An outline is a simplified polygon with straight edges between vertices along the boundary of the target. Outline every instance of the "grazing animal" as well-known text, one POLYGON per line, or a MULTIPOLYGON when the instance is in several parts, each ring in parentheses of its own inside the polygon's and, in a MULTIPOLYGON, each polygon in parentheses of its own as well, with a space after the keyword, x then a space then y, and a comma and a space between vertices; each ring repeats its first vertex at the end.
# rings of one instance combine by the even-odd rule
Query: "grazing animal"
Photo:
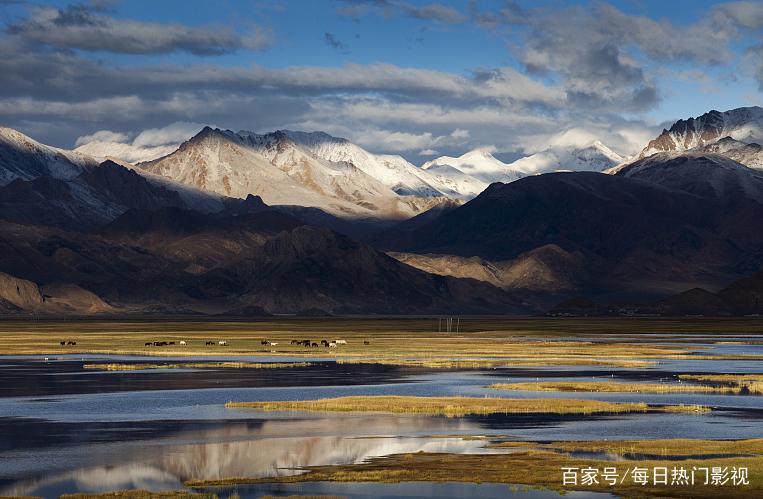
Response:
POLYGON ((318 343, 313 342, 311 346, 314 348, 317 348, 319 346, 318 343))
POLYGON ((334 340, 335 343, 339 345, 339 344, 343 345, 347 344, 347 341, 345 340, 341 340, 342 339, 338 340, 334 340))
POLYGON ((261 343, 261 345, 268 345, 269 343, 269 341, 267 340, 262 340, 261 343))
POLYGON ((206 341, 206 343, 205 343, 207 346, 216 344, 212 341, 206 341))
POLYGON ((179 343, 179 345, 184 346, 187 344, 186 341, 182 340, 179 343))
POLYGON ((365 345, 370 345, 370 341, 365 340, 363 343, 365 345))
POLYGON ((227 343, 228 342, 220 340, 222 341, 218 341, 218 345, 221 346, 227 346, 227 343))
POLYGON ((147 342, 146 341, 145 346, 151 346, 152 344, 152 342, 147 342))
POLYGON ((298 340, 291 340, 290 344, 293 345, 298 345, 302 343, 298 340))
POLYGON ((66 342, 64 341, 60 341, 60 345, 63 346, 67 345, 66 344, 66 342))
POLYGON ((67 343, 65 344, 70 345, 76 345, 76 342, 74 341, 67 341, 67 343))
POLYGON ((302 345, 306 347, 310 347, 312 342, 308 339, 309 340, 304 340, 302 341, 302 345))
POLYGON ((321 345, 327 347, 328 347, 328 341, 326 340, 321 340, 321 345))
POLYGON ((330 347, 328 348, 336 348, 337 346, 337 344, 333 342, 330 342, 328 346, 330 347))
POLYGON ((169 345, 175 345, 175 343, 176 342, 173 341, 169 342, 169 345))

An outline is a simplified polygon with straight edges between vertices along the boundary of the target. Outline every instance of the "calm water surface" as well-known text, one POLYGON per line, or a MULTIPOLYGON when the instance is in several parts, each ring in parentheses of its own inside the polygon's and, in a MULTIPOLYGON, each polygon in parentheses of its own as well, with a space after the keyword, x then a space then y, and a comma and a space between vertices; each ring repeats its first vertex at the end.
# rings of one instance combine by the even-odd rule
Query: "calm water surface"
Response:
MULTIPOLYGON (((339 365, 326 358, 309 367, 282 369, 160 370, 113 372, 83 370, 81 364, 95 360, 115 362, 158 361, 154 357, 68 356, 52 358, 0 357, 0 495, 38 495, 51 498, 67 492, 100 492, 122 489, 168 490, 181 488, 184 480, 248 476, 258 477, 294 474, 312 465, 359 463, 373 457, 412 452, 486 453, 485 441, 460 438, 473 435, 534 440, 673 438, 763 438, 763 397, 683 394, 560 393, 499 391, 485 388, 490 383, 544 380, 618 380, 675 383, 677 373, 763 372, 761 361, 664 360, 645 370, 580 367, 514 368, 459 372, 372 365, 339 365), (224 409, 224 403, 231 400, 256 401, 309 399, 350 395, 384 395, 587 398, 614 401, 643 401, 655 404, 703 404, 717 409, 709 414, 638 414, 595 417, 519 415, 502 415, 456 418, 409 416, 276 412, 224 409)), ((235 492, 245 498, 264 495, 323 494, 353 497, 558 497, 558 493, 494 485, 449 483, 357 484, 304 483, 259 485, 220 490, 221 496, 235 492)), ((734 354, 763 353, 763 346, 711 345, 701 353, 734 354)), ((235 360, 286 361, 302 359, 239 357, 235 360)), ((605 494, 568 494, 564 497, 611 497, 605 494)))

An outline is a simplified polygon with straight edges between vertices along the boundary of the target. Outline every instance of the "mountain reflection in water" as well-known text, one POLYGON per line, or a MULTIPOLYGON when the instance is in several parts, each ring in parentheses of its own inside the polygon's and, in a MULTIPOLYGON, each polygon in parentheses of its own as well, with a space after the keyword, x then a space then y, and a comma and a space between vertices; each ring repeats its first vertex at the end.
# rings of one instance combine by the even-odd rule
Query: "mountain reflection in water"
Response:
MULTIPOLYGON (((215 479, 229 477, 262 477, 296 474, 308 466, 359 463, 371 458, 400 453, 425 452, 480 453, 492 452, 483 448, 485 441, 437 436, 470 429, 479 430, 472 424, 456 419, 421 417, 353 416, 310 419, 272 419, 256 427, 238 423, 200 431, 182 432, 166 437, 123 445, 108 444, 108 453, 94 443, 83 450, 98 458, 90 465, 49 474, 42 469, 30 470, 33 477, 15 482, 0 490, 0 495, 39 495, 50 497, 67 492, 100 492, 137 488, 156 490, 177 489, 188 479, 215 479)), ((82 447, 57 449, 56 452, 83 453, 82 447)))

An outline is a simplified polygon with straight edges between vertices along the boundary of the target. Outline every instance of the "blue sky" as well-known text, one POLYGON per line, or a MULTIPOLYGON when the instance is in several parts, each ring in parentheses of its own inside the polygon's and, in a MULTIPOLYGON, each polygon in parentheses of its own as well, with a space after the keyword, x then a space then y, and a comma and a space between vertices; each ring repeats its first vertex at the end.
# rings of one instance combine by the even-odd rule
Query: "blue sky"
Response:
POLYGON ((507 157, 535 152, 571 129, 582 141, 598 138, 626 156, 666 123, 708 111, 761 104, 763 5, 759 2, 660 1, 557 2, 367 0, 263 1, 95 1, 87 2, 0 2, 0 21, 5 27, 0 43, 0 121, 57 146, 72 147, 82 137, 109 131, 114 139, 133 141, 144 130, 156 130, 154 142, 180 139, 203 124, 260 131, 282 128, 320 129, 349 138, 374 151, 399 153, 418 163, 438 154, 459 154, 472 147, 491 147, 507 157))

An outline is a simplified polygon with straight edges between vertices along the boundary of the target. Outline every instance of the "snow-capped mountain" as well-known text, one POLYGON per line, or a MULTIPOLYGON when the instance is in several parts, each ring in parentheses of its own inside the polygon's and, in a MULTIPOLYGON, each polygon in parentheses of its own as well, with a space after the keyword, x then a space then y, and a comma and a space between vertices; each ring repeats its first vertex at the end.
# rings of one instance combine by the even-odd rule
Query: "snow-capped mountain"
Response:
POLYGON ((712 110, 698 117, 675 121, 669 130, 665 130, 656 138, 649 143, 640 154, 639 159, 658 152, 691 150, 711 144, 727 137, 746 144, 763 142, 763 108, 755 106, 739 108, 723 112, 712 110))
POLYGON ((346 139, 334 137, 323 132, 301 132, 281 130, 268 134, 261 135, 250 132, 238 132, 241 138, 248 140, 250 144, 272 160, 279 156, 271 153, 273 143, 290 143, 297 148, 317 158, 334 163, 346 163, 352 165, 361 171, 377 180, 397 193, 404 196, 434 197, 443 196, 442 192, 425 181, 418 168, 401 157, 393 155, 375 155, 354 144, 346 139))
POLYGON ((621 165, 612 169, 609 173, 656 183, 668 188, 692 193, 706 199, 714 198, 737 202, 744 198, 763 203, 763 174, 721 154, 696 151, 673 151, 656 153, 628 164, 621 165))
POLYGON ((452 198, 461 199, 470 199, 480 194, 489 184, 489 183, 469 175, 454 167, 444 164, 441 165, 435 164, 424 167, 420 170, 422 174, 426 174, 428 180, 432 185, 436 185, 440 191, 452 198))
POLYGON ((207 127, 169 156, 139 165, 143 169, 201 189, 232 197, 244 198, 250 194, 259 195, 268 205, 295 205, 320 208, 333 214, 355 218, 403 218, 412 216, 436 204, 438 200, 433 197, 438 191, 414 176, 399 162, 390 165, 343 139, 336 139, 325 134, 282 131, 262 135, 249 132, 236 133, 207 127), (375 177, 367 173, 364 169, 382 175, 391 185, 397 185, 402 191, 425 192, 430 196, 403 196, 375 177))
POLYGON ((426 163, 421 168, 432 173, 438 168, 449 166, 472 178, 472 186, 475 181, 488 184, 494 182, 511 182, 527 176, 556 171, 603 171, 623 161, 622 157, 597 140, 589 141, 578 144, 573 143, 563 134, 564 141, 558 138, 552 141, 549 147, 537 153, 519 159, 509 164, 504 163, 497 159, 487 149, 476 149, 456 158, 444 156, 426 163))
POLYGON ((586 171, 601 172, 622 162, 623 158, 599 141, 595 141, 581 146, 573 145, 554 145, 544 150, 529 156, 518 159, 507 166, 518 175, 524 176, 559 171, 586 171))
POLYGON ((60 179, 71 179, 96 166, 98 162, 89 156, 44 145, 13 129, 0 127, 0 186, 5 185, 16 179, 30 180, 43 176, 50 176, 60 179))
POLYGON ((423 164, 421 168, 425 171, 430 170, 436 167, 449 166, 467 175, 484 183, 489 184, 495 182, 509 182, 522 177, 511 170, 508 165, 495 158, 487 148, 479 148, 468 152, 458 157, 442 156, 423 164))
POLYGON ((717 153, 751 168, 756 169, 763 170, 763 146, 757 143, 745 143, 734 139, 730 137, 724 137, 716 142, 706 145, 700 149, 702 152, 717 153))

